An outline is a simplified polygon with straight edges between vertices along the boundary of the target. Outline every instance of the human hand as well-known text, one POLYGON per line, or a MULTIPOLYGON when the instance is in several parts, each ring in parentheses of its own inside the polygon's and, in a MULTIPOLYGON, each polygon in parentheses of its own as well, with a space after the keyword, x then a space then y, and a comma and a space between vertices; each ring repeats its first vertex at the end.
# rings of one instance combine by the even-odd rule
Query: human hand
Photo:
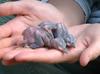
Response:
MULTIPOLYGON (((76 31, 77 39, 77 43, 78 47, 77 45, 75 49, 78 50, 78 49, 82 52, 79 53, 79 57, 75 59, 79 60, 81 65, 84 66, 88 65, 89 62, 96 59, 96 58, 100 56, 100 49, 99 51, 100 47, 99 45, 100 43, 100 24, 83 24, 84 26, 87 25, 86 26, 83 31, 82 30, 79 34, 79 30, 76 31)), ((73 28, 72 31, 73 32, 75 33, 75 31, 73 28)), ((83 26, 78 27, 81 29, 82 27, 83 26)))
POLYGON ((52 21, 63 22, 63 16, 60 12, 60 11, 56 9, 56 8, 49 4, 43 3, 38 1, 34 1, 30 0, 31 1, 27 1, 21 0, 23 1, 9 2, 2 4, 0 4, 0 16, 15 15, 16 15, 16 17, 10 21, 5 24, 1 26, 0 27, 0 58, 2 58, 2 57, 6 52, 11 51, 16 48, 16 44, 19 42, 21 42, 22 38, 22 32, 29 26, 36 25, 42 21, 47 20, 52 21))
MULTIPOLYGON (((72 48, 71 50, 70 48, 67 54, 65 52, 64 54, 61 52, 57 50, 53 49, 40 48, 35 50, 34 50, 27 48, 16 48, 16 49, 9 52, 5 55, 4 55, 3 59, 3 63, 7 65, 14 63, 16 62, 14 61, 21 62, 27 62, 27 61, 31 62, 29 61, 34 62, 38 62, 53 63, 57 63, 67 61, 68 62, 72 62, 77 60, 82 50, 78 49, 79 48, 82 46, 78 47, 79 44, 80 46, 80 43, 76 43, 76 45, 77 49, 72 48)), ((85 27, 86 29, 86 25, 82 25, 84 26, 78 27, 80 26, 72 28, 72 30, 70 30, 74 33, 74 37, 76 35, 77 37, 78 32, 82 31, 85 27), (76 31, 76 32, 75 34, 75 30, 79 30, 81 31, 76 31)))
POLYGON ((42 48, 34 50, 27 49, 25 48, 26 49, 23 48, 23 50, 19 50, 17 49, 22 49, 22 48, 18 48, 10 52, 3 57, 4 61, 2 61, 6 64, 11 64, 15 61, 12 62, 11 60, 13 59, 17 61, 18 62, 25 62, 29 61, 34 62, 38 62, 53 63, 57 63, 66 61, 71 63, 76 61, 79 60, 81 65, 84 66, 86 66, 89 62, 90 61, 96 58, 100 55, 99 46, 99 44, 100 40, 99 42, 100 32, 99 34, 100 30, 99 32, 100 28, 100 25, 98 24, 91 25, 89 24, 84 24, 86 25, 82 25, 74 27, 70 29, 73 34, 77 36, 76 48, 69 49, 69 52, 67 54, 63 54, 60 52, 54 49, 55 50, 51 49, 53 50, 48 50, 44 48, 42 48), (95 31, 96 28, 96 33, 95 31), (75 31, 76 30, 78 31, 75 31))
POLYGON ((98 57, 100 56, 100 44, 99 46, 100 42, 100 24, 89 24, 89 26, 85 29, 81 35, 80 34, 79 40, 81 40, 81 41, 85 47, 84 51, 81 53, 80 57, 79 61, 80 59, 80 63, 82 66, 86 66, 90 61, 94 60, 98 57))
MULTIPOLYGON (((69 62, 73 62, 79 59, 79 57, 82 51, 86 48, 81 41, 79 37, 78 41, 77 39, 76 48, 70 49, 69 54, 66 54, 62 55, 62 53, 54 49, 55 50, 51 49, 53 50, 48 50, 44 48, 39 48, 41 49, 34 50, 23 48, 17 47, 17 49, 15 45, 12 45, 15 47, 11 48, 11 46, 6 46, 8 47, 4 50, 9 53, 5 54, 7 55, 3 55, 3 62, 5 62, 7 64, 12 63, 12 59, 14 59, 18 62, 27 61, 39 62, 52 63, 57 63, 66 61, 69 62), (8 48, 9 52, 7 50, 8 48), (27 56, 25 55, 28 54, 27 56)), ((27 25, 25 28, 25 25, 23 30, 22 27, 20 27, 22 31, 16 31, 14 28, 14 32, 17 32, 15 36, 15 33, 8 35, 10 36, 4 36, 3 38, 8 37, 15 37, 19 35, 19 37, 22 35, 23 34, 21 34, 24 29, 28 26, 30 25, 27 25), (11 35, 13 36, 11 36, 9 35, 11 35)), ((34 18, 32 19, 31 20, 34 20, 33 22, 31 21, 30 23, 30 20, 29 21, 28 23, 27 23, 25 18, 25 17, 23 18, 25 19, 25 20, 21 20, 22 21, 26 22, 24 24, 26 23, 29 24, 31 25, 36 24, 42 20, 42 21, 45 20, 44 18, 40 20, 41 19, 37 19, 34 15, 34 18)), ((63 21, 62 15, 60 19, 60 16, 59 18, 55 18, 58 20, 53 19, 54 18, 49 17, 47 18, 46 16, 45 18, 49 20, 52 21, 61 21, 59 22, 63 21), (48 19, 48 18, 52 18, 50 19, 48 19)), ((74 28, 74 32, 71 33, 74 34, 77 36, 78 32, 80 32, 80 28, 83 30, 83 29, 87 26, 84 26, 84 28, 79 27, 74 28)), ((15 18, 18 18, 17 20, 19 20, 19 18, 22 18, 23 16, 19 16, 18 14, 17 13, 13 13, 12 14, 17 14, 18 16, 15 18)), ((28 12, 27 13, 23 13, 24 15, 25 16, 26 15, 28 14, 28 15, 32 13, 28 12)), ((17 39, 21 39, 19 38, 13 40, 17 40, 14 42, 17 43, 15 42, 19 40, 17 39)), ((9 12, 7 15, 10 15, 11 13, 9 12)), ((1 15, 5 15, 5 14, 3 13, 5 12, 1 12, 4 14, 1 15)), ((22 15, 21 13, 23 12, 21 12, 20 15, 22 15)), ((4 54, 3 51, 2 54, 4 54)), ((31 19, 30 18, 29 18, 27 19, 31 19)), ((12 22, 11 20, 10 22, 12 22)), ((4 34, 3 32, 2 34, 4 34)), ((14 60, 13 62, 15 62, 14 60)), ((42 14, 41 15, 42 17, 42 14)), ((15 19, 14 20, 16 21, 15 19)), ((84 42, 84 39, 83 40, 84 42)))

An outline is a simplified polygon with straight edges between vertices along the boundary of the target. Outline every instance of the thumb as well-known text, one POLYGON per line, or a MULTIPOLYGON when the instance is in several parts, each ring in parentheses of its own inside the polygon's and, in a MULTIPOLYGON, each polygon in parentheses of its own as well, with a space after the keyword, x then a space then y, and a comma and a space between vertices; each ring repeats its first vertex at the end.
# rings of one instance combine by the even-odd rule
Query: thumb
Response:
POLYGON ((90 61, 96 58, 100 55, 100 48, 98 47, 99 45, 98 44, 100 43, 97 42, 95 42, 91 44, 88 48, 83 51, 80 57, 80 63, 82 66, 86 66, 89 62, 90 61))
POLYGON ((28 10, 26 9, 29 9, 25 6, 28 6, 22 1, 17 1, 15 2, 8 2, 0 4, 0 16, 6 16, 16 14, 20 14, 24 15, 28 14, 28 10))
POLYGON ((75 62, 79 59, 80 55, 85 48, 86 48, 84 44, 83 38, 81 36, 76 39, 75 48, 71 48, 68 52, 68 54, 66 54, 66 61, 70 63, 71 63, 75 62))

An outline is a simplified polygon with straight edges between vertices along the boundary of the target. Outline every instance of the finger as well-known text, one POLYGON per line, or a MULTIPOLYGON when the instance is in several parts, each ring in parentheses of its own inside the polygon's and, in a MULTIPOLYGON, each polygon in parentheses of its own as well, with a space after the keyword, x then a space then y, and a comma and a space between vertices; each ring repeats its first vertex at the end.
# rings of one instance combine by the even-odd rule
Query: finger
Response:
MULTIPOLYGON (((22 62, 25 61, 23 62, 27 61, 38 62, 46 62, 47 63, 56 62, 58 58, 57 57, 62 56, 61 55, 62 53, 56 50, 52 50, 48 51, 47 49, 43 48, 38 49, 34 50, 30 49, 32 50, 28 49, 27 49, 17 48, 22 51, 16 51, 18 52, 14 51, 16 52, 12 52, 12 54, 17 53, 16 55, 13 55, 14 58, 15 56, 16 61, 22 62), (55 58, 56 57, 56 60, 54 60, 55 58), (26 56, 26 54, 27 54, 27 55, 26 56), (55 54, 56 54, 56 55, 55 56, 55 54), (58 55, 59 56, 57 56, 57 55, 58 55)), ((6 58, 7 56, 6 60, 10 60, 8 59, 7 58, 12 56, 12 55, 11 54, 7 54, 6 56, 6 58)), ((10 58, 10 59, 11 59, 12 58, 10 58)))
MULTIPOLYGON (((15 50, 13 50, 6 54, 3 58, 4 61, 8 61, 13 59, 14 57, 15 56, 22 52, 22 53, 26 55, 27 53, 35 51, 33 52, 36 52, 38 50, 34 50, 27 48, 15 48, 15 50)), ((41 51, 42 50, 38 51, 38 53, 41 51)))
MULTIPOLYGON (((56 49, 53 50, 53 49, 50 50, 42 48, 34 50, 29 50, 27 47, 26 49, 24 48, 25 49, 20 48, 18 49, 23 51, 18 51, 18 54, 15 55, 10 59, 15 58, 17 62, 18 60, 19 62, 22 61, 20 62, 25 61, 39 62, 52 63, 56 63, 64 61, 73 61, 73 58, 75 61, 77 57, 78 59, 78 57, 82 51, 85 47, 81 41, 81 39, 78 39, 77 43, 76 44, 76 48, 71 49, 68 53, 69 54, 62 54, 62 52, 61 52, 56 49)), ((11 54, 16 53, 14 52, 11 53, 7 55, 6 54, 7 57, 11 55, 12 56, 11 54)))
POLYGON ((80 57, 80 63, 82 66, 86 66, 89 62, 90 61, 96 59, 100 54, 100 48, 98 44, 99 44, 99 42, 96 42, 92 43, 86 50, 85 48, 85 52, 84 50, 80 57))
POLYGON ((72 62, 72 58, 73 59, 79 56, 79 55, 84 48, 84 46, 80 41, 80 43, 76 43, 77 45, 76 44, 76 48, 71 49, 68 53, 69 54, 64 54, 56 49, 50 49, 50 50, 43 48, 41 48, 34 50, 27 48, 17 48, 13 51, 12 51, 5 55, 3 59, 7 61, 14 59, 18 62, 24 62, 22 61, 27 62, 28 60, 28 62, 32 61, 30 62, 38 62, 53 63, 57 63, 65 61, 67 61, 71 60, 72 62))
POLYGON ((8 47, 6 48, 0 49, 0 59, 8 52, 14 49, 16 47, 14 46, 10 47, 8 47))
POLYGON ((21 37, 19 36, 13 36, 15 37, 5 38, 0 40, 0 48, 3 48, 12 46, 16 44, 17 44, 17 43, 21 37))
POLYGON ((5 25, 0 26, 0 39, 3 38, 10 36, 12 33, 11 27, 10 26, 5 24, 5 25))
POLYGON ((65 57, 67 62, 69 63, 73 63, 77 61, 78 61, 79 58, 81 53, 82 53, 82 51, 86 48, 85 44, 86 46, 86 42, 84 40, 83 36, 80 36, 76 39, 75 48, 70 48, 68 52, 68 55, 67 53, 65 57))
POLYGON ((29 51, 27 51, 27 49, 22 51, 18 54, 15 56, 15 59, 18 61, 27 61, 38 62, 53 63, 57 63, 65 61, 69 61, 67 62, 71 61, 71 62, 75 60, 77 59, 75 58, 78 58, 80 54, 85 47, 83 44, 84 43, 77 42, 76 45, 77 43, 76 48, 74 48, 70 50, 69 51, 66 55, 66 53, 64 54, 56 49, 49 49, 51 50, 45 49, 40 49, 42 48, 38 49, 29 51))
POLYGON ((9 61, 5 61, 3 60, 1 61, 3 65, 7 65, 5 66, 16 64, 17 62, 13 59, 9 61))
MULTIPOLYGON (((15 56, 20 53, 21 51, 23 51, 23 48, 22 49, 20 48, 20 49, 17 48, 13 48, 13 50, 7 52, 5 55, 3 56, 2 63, 3 65, 12 65, 12 64, 16 64, 16 63, 22 63, 23 61, 17 61, 14 59, 14 56, 15 56), (16 49, 16 50, 15 49, 16 49), (20 50, 21 49, 21 50, 20 50)), ((29 50, 26 50, 26 51, 29 51, 29 50)), ((32 51, 32 50, 31 51, 32 51)))
POLYGON ((23 50, 14 50, 17 48, 14 49, 11 51, 7 53, 3 56, 3 60, 6 61, 12 60, 14 56, 21 52, 23 50))
POLYGON ((20 14, 24 15, 25 13, 25 15, 30 12, 27 11, 27 4, 24 4, 26 3, 19 1, 15 1, 17 2, 8 2, 1 4, 0 5, 0 16, 4 16, 16 14, 20 14))
POLYGON ((15 44, 15 39, 13 38, 7 38, 0 40, 0 49, 3 48, 11 46, 15 44))

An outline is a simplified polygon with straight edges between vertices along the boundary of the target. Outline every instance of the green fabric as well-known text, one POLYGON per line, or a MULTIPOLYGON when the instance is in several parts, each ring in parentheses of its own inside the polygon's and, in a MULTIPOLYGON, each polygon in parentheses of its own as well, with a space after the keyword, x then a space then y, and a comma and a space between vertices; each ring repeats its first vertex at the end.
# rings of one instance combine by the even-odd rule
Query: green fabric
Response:
POLYGON ((52 65, 47 64, 35 63, 22 63, 24 64, 19 64, 6 67, 4 67, 4 73, 7 74, 70 74, 67 72, 65 72, 56 67, 55 67, 52 65))

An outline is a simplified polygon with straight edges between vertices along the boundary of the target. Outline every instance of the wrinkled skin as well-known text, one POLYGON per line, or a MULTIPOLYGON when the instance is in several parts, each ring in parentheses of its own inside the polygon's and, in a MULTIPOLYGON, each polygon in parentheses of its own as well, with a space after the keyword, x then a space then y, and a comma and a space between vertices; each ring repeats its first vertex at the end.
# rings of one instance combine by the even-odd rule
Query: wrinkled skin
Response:
POLYGON ((70 34, 68 33, 67 29, 63 24, 50 22, 51 21, 46 21, 41 23, 37 26, 39 27, 30 27, 26 29, 23 33, 24 39, 24 46, 27 47, 34 48, 32 49, 38 48, 45 47, 58 49, 63 52, 67 52, 67 48, 70 47, 75 47, 75 41, 76 41, 74 37, 70 34))

